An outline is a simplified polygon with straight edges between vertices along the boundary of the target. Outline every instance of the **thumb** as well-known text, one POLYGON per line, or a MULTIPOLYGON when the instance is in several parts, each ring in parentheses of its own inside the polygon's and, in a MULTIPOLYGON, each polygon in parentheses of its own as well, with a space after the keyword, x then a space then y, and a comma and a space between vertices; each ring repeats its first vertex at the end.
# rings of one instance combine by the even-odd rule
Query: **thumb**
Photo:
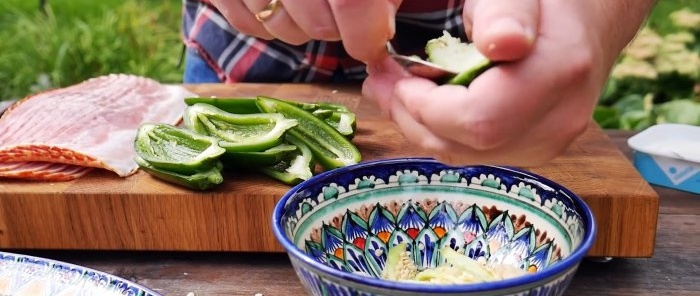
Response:
POLYGON ((470 29, 472 40, 480 51, 490 59, 496 61, 512 61, 521 59, 528 55, 533 47, 537 34, 540 13, 539 0, 470 0, 464 7, 465 27, 470 29))

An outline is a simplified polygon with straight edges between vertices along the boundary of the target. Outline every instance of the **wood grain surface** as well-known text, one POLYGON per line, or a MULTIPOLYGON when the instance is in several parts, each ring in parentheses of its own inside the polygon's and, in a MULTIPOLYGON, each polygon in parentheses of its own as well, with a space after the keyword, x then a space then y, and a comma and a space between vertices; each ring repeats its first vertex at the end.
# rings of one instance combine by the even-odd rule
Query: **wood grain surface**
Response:
MULTIPOLYGON (((5 179, 0 181, 0 249, 124 250, 173 251, 222 251, 277 252, 282 251, 271 231, 271 213, 275 203, 290 187, 263 176, 247 172, 226 172, 223 186, 208 192, 195 192, 162 182, 141 171, 127 178, 120 178, 110 172, 95 171, 78 180, 58 183, 41 183, 5 179)), ((562 184, 583 198, 593 208, 599 228, 596 242, 589 256, 648 257, 653 254, 659 203, 657 193, 641 178, 629 161, 599 127, 594 124, 561 156, 545 166, 525 168, 562 184)), ((264 95, 299 101, 331 101, 344 104, 358 114, 358 131, 354 141, 362 152, 364 160, 428 155, 418 151, 408 143, 392 123, 382 118, 373 104, 363 100, 356 86, 289 84, 235 84, 231 85, 189 85, 190 89, 202 96, 237 97, 264 95)))
MULTIPOLYGON (((77 251, 57 251, 15 250, 20 253, 26 253, 69 262, 111 273, 144 285, 164 295, 171 296, 185 296, 192 292, 195 296, 252 296, 259 292, 263 296, 297 296, 306 295, 286 255, 280 253, 216 252, 77 251)), ((689 296, 700 295, 700 243, 700 195, 655 186, 653 189, 660 195, 660 209, 655 252, 652 258, 617 258, 605 263, 591 259, 584 260, 564 295, 569 296, 595 295, 600 296, 647 296, 668 295, 689 296)), ((606 131, 611 138, 626 155, 631 155, 626 145, 626 139, 633 133, 618 131, 606 131)))

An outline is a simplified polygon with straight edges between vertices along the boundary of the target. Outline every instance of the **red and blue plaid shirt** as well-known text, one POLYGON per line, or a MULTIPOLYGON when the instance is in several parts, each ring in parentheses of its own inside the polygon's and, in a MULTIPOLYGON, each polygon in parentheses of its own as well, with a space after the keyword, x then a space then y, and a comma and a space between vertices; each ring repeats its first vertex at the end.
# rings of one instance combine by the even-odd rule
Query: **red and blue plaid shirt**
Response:
MULTIPOLYGON (((340 42, 313 41, 297 46, 290 45, 277 40, 268 41, 242 34, 231 27, 223 16, 206 0, 184 0, 183 19, 183 39, 186 46, 196 51, 209 65, 215 71, 222 82, 312 82, 355 81, 364 79, 366 75, 364 64, 348 56, 340 42)), ((441 36, 444 29, 453 35, 466 39, 461 15, 464 0, 404 0, 397 14, 396 21, 396 35, 392 43, 396 49, 403 53, 422 55, 426 41, 441 36)))

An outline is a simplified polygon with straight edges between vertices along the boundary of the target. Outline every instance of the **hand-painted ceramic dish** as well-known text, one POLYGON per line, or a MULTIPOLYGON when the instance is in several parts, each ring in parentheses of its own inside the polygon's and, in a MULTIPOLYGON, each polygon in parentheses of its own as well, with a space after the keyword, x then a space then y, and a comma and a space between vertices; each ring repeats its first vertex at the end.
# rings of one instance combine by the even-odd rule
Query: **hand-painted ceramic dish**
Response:
POLYGON ((488 166, 451 167, 430 159, 393 159, 363 163, 322 173, 292 188, 278 203, 273 214, 274 233, 286 250, 301 282, 310 295, 561 295, 569 284, 580 262, 591 246, 595 236, 595 223, 590 209, 580 198, 565 188, 540 176, 516 169, 488 166), (510 279, 478 283, 448 285, 384 280, 380 278, 389 248, 401 242, 407 243, 413 260, 421 267, 435 267, 437 260, 436 251, 446 245, 478 260, 505 263, 533 272, 510 279))
POLYGON ((115 276, 91 269, 63 262, 31 256, 4 252, 0 252, 0 295, 23 296, 51 295, 70 296, 125 296, 160 296, 160 295, 144 287, 115 276))

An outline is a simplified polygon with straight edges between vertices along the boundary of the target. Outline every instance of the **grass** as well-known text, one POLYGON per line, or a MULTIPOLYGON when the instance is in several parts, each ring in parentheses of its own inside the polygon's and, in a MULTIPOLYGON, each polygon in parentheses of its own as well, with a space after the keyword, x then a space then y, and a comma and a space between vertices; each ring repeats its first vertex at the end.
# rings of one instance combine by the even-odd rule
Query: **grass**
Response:
POLYGON ((0 53, 0 100, 18 98, 40 90, 73 84, 95 76, 111 73, 127 73, 151 77, 163 82, 181 82, 182 70, 177 67, 182 47, 180 37, 181 3, 177 1, 137 0, 105 0, 101 1, 85 0, 48 0, 46 14, 40 13, 37 0, 1 0, 0 8, 0 53))
MULTIPOLYGON (((92 77, 110 73, 128 73, 150 77, 163 82, 177 83, 182 81, 182 70, 178 65, 182 47, 180 38, 181 16, 181 1, 141 0, 48 0, 46 15, 40 12, 37 0, 0 0, 0 88, 0 100, 20 98, 45 89, 70 85, 92 77)), ((659 0, 648 20, 647 24, 662 34, 672 32, 673 28, 668 20, 668 14, 682 7, 689 7, 695 11, 700 11, 700 0, 659 0)))

